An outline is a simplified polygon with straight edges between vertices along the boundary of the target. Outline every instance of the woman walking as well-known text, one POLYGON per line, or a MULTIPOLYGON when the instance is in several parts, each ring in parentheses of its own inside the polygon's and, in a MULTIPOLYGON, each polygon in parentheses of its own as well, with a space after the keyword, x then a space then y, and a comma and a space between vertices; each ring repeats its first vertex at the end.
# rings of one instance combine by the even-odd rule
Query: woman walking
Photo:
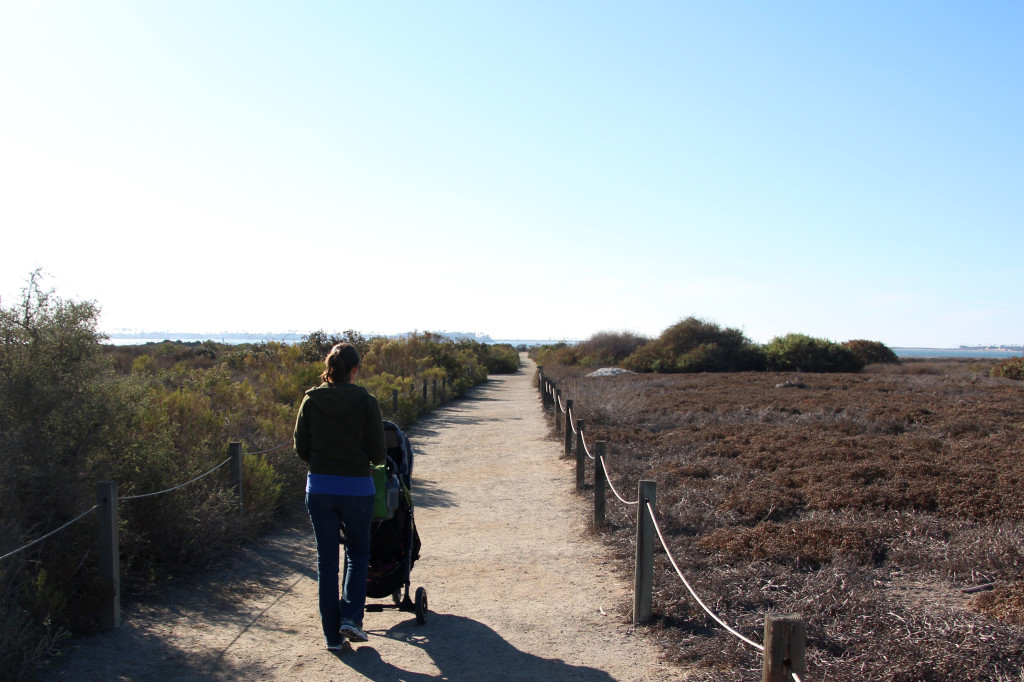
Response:
POLYGON ((360 361, 359 354, 351 344, 341 343, 334 346, 326 357, 321 386, 307 390, 299 409, 294 431, 294 448, 299 457, 308 464, 306 504, 313 527, 317 549, 319 608, 327 650, 340 650, 346 638, 354 642, 366 642, 368 638, 362 628, 370 547, 370 535, 375 491, 370 466, 385 462, 386 451, 381 412, 378 402, 366 389, 353 383, 360 361), (346 569, 342 598, 339 605, 339 534, 345 535, 346 569))

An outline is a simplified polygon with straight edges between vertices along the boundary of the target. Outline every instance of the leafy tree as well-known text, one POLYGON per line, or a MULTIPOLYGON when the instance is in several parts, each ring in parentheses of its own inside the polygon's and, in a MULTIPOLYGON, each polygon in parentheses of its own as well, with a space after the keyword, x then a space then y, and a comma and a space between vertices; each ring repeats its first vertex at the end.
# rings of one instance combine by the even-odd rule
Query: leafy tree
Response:
MULTIPOLYGON (((0 548, 12 549, 75 518, 94 502, 96 481, 111 474, 113 454, 127 448, 131 440, 130 424, 139 411, 133 407, 133 396, 114 376, 99 344, 103 337, 97 330, 98 306, 93 302, 66 301, 42 287, 42 272, 32 272, 18 304, 0 308, 0 526, 0 548)), ((60 636, 70 603, 68 596, 84 578, 78 564, 91 555, 92 527, 79 523, 62 532, 59 542, 49 540, 6 560, 0 576, 0 666, 17 678, 60 636)))

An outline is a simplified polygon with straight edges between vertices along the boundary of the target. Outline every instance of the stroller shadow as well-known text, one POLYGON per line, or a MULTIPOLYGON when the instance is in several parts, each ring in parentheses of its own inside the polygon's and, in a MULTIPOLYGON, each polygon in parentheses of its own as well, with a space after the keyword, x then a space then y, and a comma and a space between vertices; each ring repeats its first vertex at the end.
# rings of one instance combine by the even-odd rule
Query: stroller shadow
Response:
POLYGON ((437 482, 424 478, 415 480, 411 491, 414 505, 421 508, 447 508, 456 506, 453 497, 450 493, 439 486, 437 482))
POLYGON ((417 625, 413 619, 399 623, 380 635, 422 649, 432 660, 440 672, 433 674, 410 672, 388 663, 372 645, 373 639, 353 650, 348 648, 338 656, 341 662, 369 679, 380 680, 402 680, 406 682, 424 682, 428 680, 536 680, 540 679, 561 680, 566 679, 599 682, 610 682, 614 679, 607 673, 593 668, 570 665, 558 659, 548 659, 518 650, 488 626, 468 618, 446 614, 430 613, 427 625, 417 625))

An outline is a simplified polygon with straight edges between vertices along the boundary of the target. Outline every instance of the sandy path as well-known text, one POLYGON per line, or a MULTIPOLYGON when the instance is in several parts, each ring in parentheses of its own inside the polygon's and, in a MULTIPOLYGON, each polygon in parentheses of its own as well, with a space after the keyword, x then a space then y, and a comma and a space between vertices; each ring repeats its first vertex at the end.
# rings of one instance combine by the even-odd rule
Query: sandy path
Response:
POLYGON ((517 375, 499 376, 407 430, 416 452, 413 493, 423 552, 412 573, 412 584, 427 588, 430 611, 427 624, 418 626, 412 614, 390 610, 366 615, 365 626, 371 638, 336 655, 324 650, 316 610, 315 552, 308 520, 284 529, 246 550, 231 568, 196 585, 173 590, 156 604, 126 608, 124 625, 116 631, 78 640, 69 658, 48 670, 44 680, 192 680, 196 679, 325 680, 642 680, 679 679, 682 671, 659 662, 659 651, 631 629, 626 614, 630 606, 630 588, 611 572, 605 550, 584 535, 585 515, 580 499, 572 495, 573 464, 559 458, 560 444, 546 438, 547 430, 532 383, 533 363, 527 363, 517 375))

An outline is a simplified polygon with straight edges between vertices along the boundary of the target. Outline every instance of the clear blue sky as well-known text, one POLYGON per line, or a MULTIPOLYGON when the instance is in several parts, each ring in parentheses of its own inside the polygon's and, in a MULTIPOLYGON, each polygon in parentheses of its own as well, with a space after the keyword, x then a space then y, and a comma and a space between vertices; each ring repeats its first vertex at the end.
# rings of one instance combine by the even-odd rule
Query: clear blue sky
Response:
POLYGON ((30 271, 42 266, 60 296, 98 301, 104 330, 198 331, 478 331, 496 338, 581 338, 602 330, 629 330, 653 336, 690 314, 743 330, 755 342, 796 331, 839 341, 868 337, 894 346, 1022 343, 1024 219, 1024 2, 393 2, 98 2, 5 2, 0 9, 0 297, 13 305, 30 271))

